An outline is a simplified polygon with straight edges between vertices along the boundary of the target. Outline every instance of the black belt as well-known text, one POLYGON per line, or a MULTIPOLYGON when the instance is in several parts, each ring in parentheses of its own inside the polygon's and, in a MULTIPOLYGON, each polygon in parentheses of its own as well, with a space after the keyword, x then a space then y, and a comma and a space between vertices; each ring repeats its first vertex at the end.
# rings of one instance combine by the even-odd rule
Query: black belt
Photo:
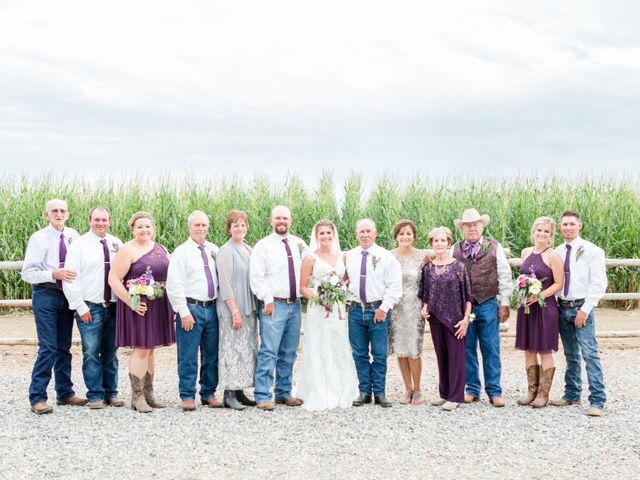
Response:
POLYGON ((558 303, 560 307, 565 308, 578 308, 582 307, 585 302, 585 299, 567 300, 562 299, 558 298, 558 303))
POLYGON ((216 301, 214 298, 214 300, 206 301, 202 301, 187 297, 186 299, 187 303, 196 306, 208 307, 214 305, 215 305, 216 301))
POLYGON ((87 301, 84 302, 90 307, 97 307, 108 308, 115 304, 115 302, 109 302, 95 303, 87 301))
POLYGON ((44 283, 40 283, 33 285, 36 286, 41 287, 47 289, 54 289, 61 290, 57 287, 56 283, 46 282, 44 283))
POLYGON ((353 305, 358 306, 363 309, 375 308, 377 309, 382 303, 382 301, 366 302, 359 302, 355 301, 357 302, 350 302, 350 305, 353 305))
POLYGON ((298 301, 298 298, 286 298, 274 297, 274 302, 283 302, 289 304, 290 304, 294 303, 298 301))

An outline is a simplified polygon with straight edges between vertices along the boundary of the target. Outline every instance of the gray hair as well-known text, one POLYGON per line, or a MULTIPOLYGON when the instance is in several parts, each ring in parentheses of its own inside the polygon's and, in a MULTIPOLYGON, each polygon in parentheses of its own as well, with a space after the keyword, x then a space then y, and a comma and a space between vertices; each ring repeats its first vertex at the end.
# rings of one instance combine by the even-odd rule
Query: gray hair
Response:
POLYGON ((209 218, 207 214, 203 211, 199 210, 195 210, 189 215, 188 220, 188 225, 191 225, 193 222, 195 217, 199 216, 203 216, 207 219, 207 223, 209 222, 209 218))
POLYGON ((358 220, 356 224, 356 231, 358 230, 363 223, 367 223, 371 226, 373 230, 377 230, 375 222, 370 218, 365 218, 358 220))

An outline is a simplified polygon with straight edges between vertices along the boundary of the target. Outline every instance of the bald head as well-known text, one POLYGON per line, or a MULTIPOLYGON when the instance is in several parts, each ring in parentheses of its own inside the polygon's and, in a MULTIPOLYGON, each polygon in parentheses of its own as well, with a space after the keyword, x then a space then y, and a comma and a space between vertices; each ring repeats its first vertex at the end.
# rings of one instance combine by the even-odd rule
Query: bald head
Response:
POLYGON ((275 207, 272 211, 270 218, 270 223, 272 226, 274 232, 280 235, 284 236, 288 234, 291 224, 291 213, 289 209, 285 206, 280 205, 275 207))

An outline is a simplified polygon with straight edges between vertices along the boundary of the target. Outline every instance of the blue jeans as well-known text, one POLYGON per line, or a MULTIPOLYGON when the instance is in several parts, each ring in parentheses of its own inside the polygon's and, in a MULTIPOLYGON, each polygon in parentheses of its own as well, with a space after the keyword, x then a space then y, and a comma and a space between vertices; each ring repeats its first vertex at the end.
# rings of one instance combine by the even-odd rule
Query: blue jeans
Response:
POLYGON ((69 310, 68 303, 62 291, 57 289, 49 289, 33 284, 32 301, 38 339, 38 354, 32 372, 32 376, 29 391, 29 400, 32 405, 47 401, 47 388, 51 378, 52 369, 54 373, 56 395, 58 400, 64 400, 75 395, 71 379, 71 362, 72 356, 70 352, 72 339, 73 319, 73 311, 69 310))
POLYGON ((361 305, 354 303, 349 308, 348 320, 349 324, 349 338, 359 381, 359 389, 360 393, 367 395, 372 393, 377 396, 385 395, 387 364, 388 332, 391 316, 389 312, 384 322, 374 323, 375 307, 363 309, 361 305), (370 350, 373 360, 370 362, 370 350))
POLYGON ((565 386, 564 399, 570 401, 580 401, 582 393, 582 382, 580 353, 585 362, 590 394, 589 400, 591 407, 603 408, 606 402, 606 398, 603 375, 595 332, 595 320, 593 310, 588 316, 584 327, 576 329, 575 318, 579 308, 567 308, 559 307, 559 329, 566 361, 565 386))
POLYGON ((292 383, 292 371, 296 356, 300 335, 301 317, 300 300, 290 304, 278 301, 274 302, 274 317, 262 313, 264 303, 259 305, 259 319, 261 344, 258 354, 255 375, 255 400, 259 403, 270 401, 272 397, 270 390, 274 383, 274 369, 275 371, 275 399, 286 398, 291 395, 292 383))
POLYGON ((475 321, 469 325, 466 338, 466 393, 476 398, 480 398, 481 385, 480 381, 477 349, 479 342, 481 352, 485 386, 485 391, 490 399, 502 396, 502 389, 500 384, 501 372, 500 343, 499 331, 500 327, 498 314, 499 310, 497 299, 493 297, 479 304, 473 304, 472 310, 475 315, 475 321))
POLYGON ((200 350, 200 358, 201 362, 199 374, 200 388, 200 395, 203 401, 213 396, 218 383, 218 351, 219 331, 217 311, 215 303, 207 307, 188 304, 188 308, 195 321, 193 328, 189 331, 184 330, 179 313, 176 317, 176 335, 179 384, 179 393, 181 400, 195 399, 196 391, 196 382, 198 374, 198 350, 200 350))
POLYGON ((118 360, 116 355, 117 349, 115 342, 116 316, 116 307, 115 303, 108 308, 98 305, 90 306, 91 322, 85 323, 80 320, 80 316, 76 313, 76 320, 82 341, 83 359, 83 375, 87 390, 87 397, 88 401, 108 400, 117 397, 118 373, 118 360))

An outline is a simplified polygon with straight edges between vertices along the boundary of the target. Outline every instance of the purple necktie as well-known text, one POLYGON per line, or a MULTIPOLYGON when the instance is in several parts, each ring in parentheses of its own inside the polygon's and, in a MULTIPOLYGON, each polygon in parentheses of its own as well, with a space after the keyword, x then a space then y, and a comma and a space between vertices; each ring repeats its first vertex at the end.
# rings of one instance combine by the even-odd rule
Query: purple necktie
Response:
POLYGON ((297 294, 295 274, 294 264, 291 250, 287 238, 282 239, 285 246, 288 259, 289 283, 290 295, 289 299, 293 300, 297 298, 297 294))
POLYGON ((208 257, 205 251, 204 245, 199 245, 198 248, 200 249, 204 265, 205 274, 207 279, 208 293, 208 297, 212 299, 215 297, 215 288, 213 279, 211 271, 209 265, 208 261, 208 257))
POLYGON ((110 257, 106 239, 101 239, 100 242, 103 246, 104 260, 104 289, 103 296, 104 302, 111 302, 111 297, 112 293, 111 288, 108 282, 108 278, 110 270, 110 257))
POLYGON ((570 265, 571 245, 566 244, 566 254, 564 264, 564 271, 565 275, 563 292, 563 296, 566 298, 569 290, 570 280, 570 265))
POLYGON ((367 257, 369 252, 363 249, 362 254, 361 268, 360 275, 360 282, 359 287, 360 293, 360 297, 363 303, 367 303, 366 296, 366 284, 367 262, 367 257))
MULTIPOLYGON (((65 238, 63 233, 60 234, 59 249, 59 268, 64 268, 66 257, 67 251, 67 247, 65 242, 65 238)), ((56 280, 56 285, 58 289, 62 289, 62 280, 56 280)))

